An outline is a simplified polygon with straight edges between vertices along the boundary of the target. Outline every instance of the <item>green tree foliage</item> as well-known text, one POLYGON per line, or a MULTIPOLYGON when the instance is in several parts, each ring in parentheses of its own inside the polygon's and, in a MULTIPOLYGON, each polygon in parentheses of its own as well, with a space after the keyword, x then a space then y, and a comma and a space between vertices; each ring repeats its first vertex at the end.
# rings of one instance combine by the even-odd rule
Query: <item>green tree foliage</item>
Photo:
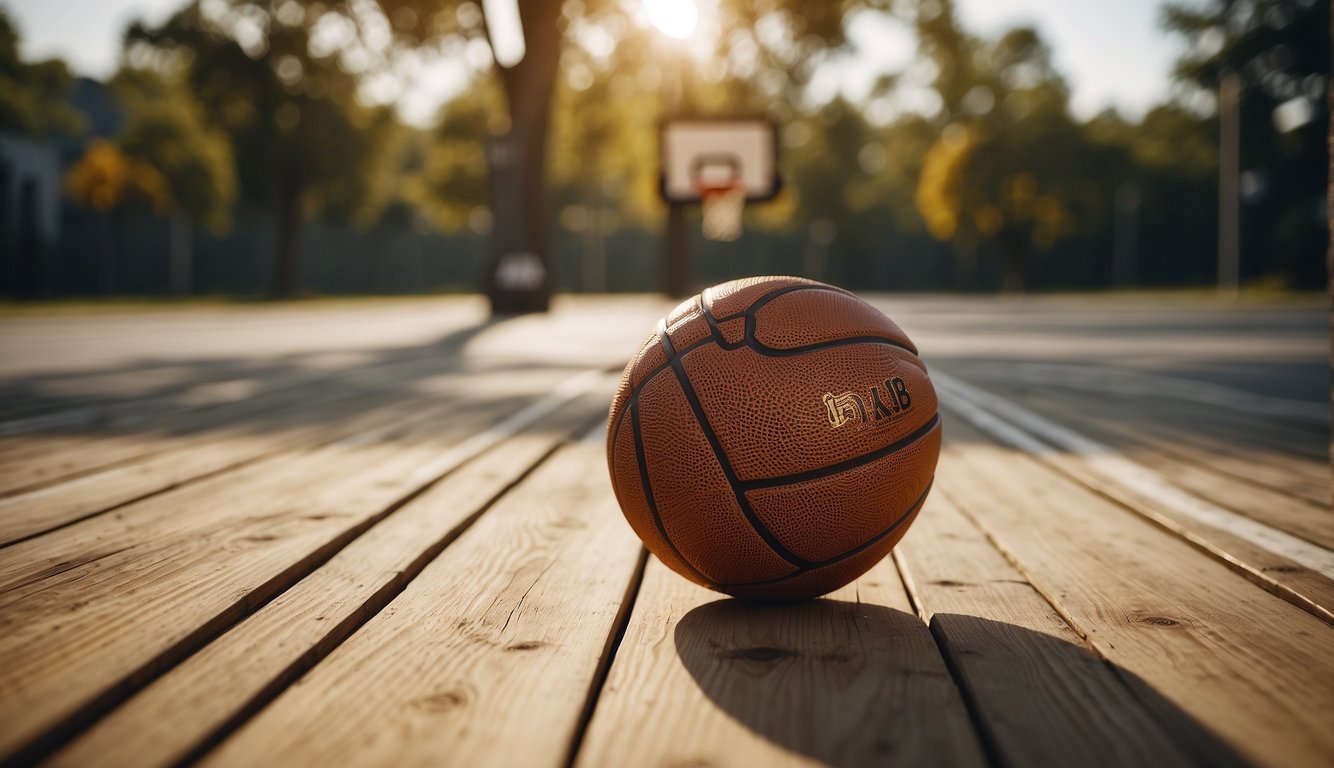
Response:
MULTIPOLYGON (((519 189, 512 205, 518 209, 520 226, 513 246, 549 256, 548 149, 559 146, 555 166, 578 156, 584 173, 577 183, 557 190, 558 201, 623 196, 642 202, 639 171, 618 166, 618 158, 644 158, 638 150, 652 147, 652 123, 645 120, 660 113, 661 105, 641 103, 630 124, 644 129, 647 137, 621 139, 628 124, 609 120, 632 102, 631 92, 675 87, 677 110, 701 109, 711 105, 706 93, 725 94, 729 89, 691 89, 688 82, 702 78, 735 86, 753 81, 762 84, 730 89, 746 91, 749 100, 793 97, 810 75, 823 53, 844 44, 844 18, 855 9, 889 6, 885 0, 827 2, 823 0, 741 0, 718 4, 720 34, 711 51, 696 51, 691 58, 667 51, 656 33, 637 28, 630 15, 634 9, 618 0, 526 0, 518 4, 528 52, 516 66, 495 68, 507 109, 508 132, 517 147, 519 189), (555 108, 580 117, 551 126, 553 104, 559 92, 564 104, 555 108), (615 103, 599 100, 614 92, 626 97, 615 103), (666 81, 682 72, 679 85, 666 81)), ((486 21, 475 2, 441 2, 437 0, 379 0, 399 40, 406 46, 432 45, 456 50, 487 33, 486 21)), ((739 106, 737 100, 727 100, 733 110, 739 106)))
POLYGON ((163 178, 169 191, 168 208, 183 213, 198 223, 215 231, 222 231, 229 225, 236 192, 236 181, 231 147, 226 134, 206 123, 200 107, 188 90, 178 81, 151 70, 122 69, 111 81, 111 87, 127 116, 127 122, 116 142, 123 154, 153 167, 163 178))
POLYGON ((104 139, 95 139, 87 143, 83 156, 66 172, 64 183, 66 194, 77 203, 98 212, 99 243, 98 264, 99 279, 103 293, 109 295, 116 293, 118 285, 114 244, 114 220, 125 208, 136 207, 146 209, 163 216, 170 210, 172 199, 169 181, 152 165, 140 159, 126 155, 117 145, 104 139))
POLYGON ((73 80, 64 62, 56 59, 34 62, 23 62, 19 55, 19 32, 4 8, 0 6, 0 130, 38 137, 54 130, 74 135, 81 129, 81 123, 76 112, 66 103, 65 96, 73 80))
POLYGON ((503 109, 495 83, 486 79, 476 79, 470 87, 446 105, 439 125, 418 139, 411 155, 412 160, 403 185, 403 195, 438 229, 452 234, 484 228, 489 219, 488 178, 485 152, 486 140, 500 128, 497 124, 503 109))
POLYGON ((1164 25, 1185 37, 1189 47, 1175 69, 1180 82, 1205 94, 1214 93, 1224 72, 1241 77, 1241 167, 1243 171, 1243 275, 1280 275, 1295 284, 1313 287, 1324 283, 1322 252, 1327 242, 1328 225, 1323 208, 1329 167, 1327 88, 1330 71, 1330 3, 1323 0, 1211 0, 1205 3, 1172 3, 1164 10, 1164 25))
POLYGON ((298 247, 301 224, 309 214, 335 209, 352 218, 371 219, 375 213, 360 206, 382 204, 390 198, 373 185, 391 183, 381 165, 394 155, 384 145, 393 139, 396 123, 386 109, 367 108, 356 100, 360 75, 368 66, 363 24, 372 24, 349 3, 294 0, 215 0, 190 3, 156 28, 137 23, 127 32, 127 49, 132 60, 181 75, 197 97, 208 123, 226 132, 232 144, 241 191, 246 198, 273 211, 277 220, 272 293, 287 296, 299 290, 298 247))
POLYGON ((920 50, 937 66, 933 85, 942 103, 936 123, 943 124, 938 140, 926 154, 914 201, 931 235, 954 243, 963 279, 969 279, 976 246, 990 241, 1005 255, 1005 287, 1023 290, 1031 251, 1046 249, 1078 229, 1097 226, 1105 215, 1116 160, 1114 151, 1094 144, 1068 113, 1068 87, 1052 67, 1050 50, 1034 28, 1015 28, 994 41, 980 40, 961 31, 954 18, 951 1, 934 0, 919 4, 916 16, 920 50))

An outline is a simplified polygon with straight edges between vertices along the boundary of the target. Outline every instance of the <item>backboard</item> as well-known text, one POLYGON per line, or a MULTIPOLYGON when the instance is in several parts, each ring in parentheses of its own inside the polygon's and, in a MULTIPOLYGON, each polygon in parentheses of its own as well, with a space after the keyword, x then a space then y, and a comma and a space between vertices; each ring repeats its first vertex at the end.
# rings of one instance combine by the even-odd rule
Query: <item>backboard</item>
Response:
POLYGON ((774 124, 764 118, 738 118, 675 118, 663 123, 660 134, 661 178, 661 194, 666 201, 680 203, 696 203, 701 201, 705 192, 741 186, 747 202, 767 200, 777 194, 780 184, 777 168, 777 142, 774 124))

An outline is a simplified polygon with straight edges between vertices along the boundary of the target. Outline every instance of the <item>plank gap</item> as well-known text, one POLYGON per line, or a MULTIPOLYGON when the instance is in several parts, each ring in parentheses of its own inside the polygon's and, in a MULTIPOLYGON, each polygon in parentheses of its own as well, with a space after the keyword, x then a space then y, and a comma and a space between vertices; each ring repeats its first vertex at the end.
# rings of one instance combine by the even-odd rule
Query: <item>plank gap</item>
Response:
MULTIPOLYGON (((331 630, 327 635, 253 696, 240 710, 183 756, 175 765, 181 768, 198 762, 331 653, 363 626, 374 618, 456 540, 501 499, 547 461, 565 443, 556 443, 473 512, 438 540, 429 546, 405 568, 396 574, 331 630)), ((424 487, 397 506, 403 506, 430 488, 424 487)), ((428 484, 434 486, 453 470, 428 484)))
POLYGON ((342 532, 246 595, 173 645, 125 676, 7 758, 17 764, 34 764, 44 759, 138 692, 277 598, 281 594, 324 565, 359 537, 450 475, 494 449, 498 443, 462 460, 386 505, 383 509, 342 532))
POLYGON ((638 560, 629 582, 619 611, 613 623, 613 631, 609 636, 608 644, 601 657, 585 698, 585 705, 576 725, 566 758, 561 765, 565 768, 573 768, 612 665, 626 633, 635 604, 638 598, 649 556, 648 549, 641 547, 638 560))

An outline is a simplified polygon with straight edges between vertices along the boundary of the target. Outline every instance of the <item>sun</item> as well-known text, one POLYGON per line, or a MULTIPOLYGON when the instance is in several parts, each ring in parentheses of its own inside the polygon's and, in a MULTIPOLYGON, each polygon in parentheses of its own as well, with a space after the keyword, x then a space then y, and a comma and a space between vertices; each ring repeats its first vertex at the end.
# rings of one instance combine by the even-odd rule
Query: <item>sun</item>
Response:
POLYGON ((698 21, 698 9, 695 0, 643 0, 651 23, 661 32, 676 39, 684 39, 694 31, 698 21))

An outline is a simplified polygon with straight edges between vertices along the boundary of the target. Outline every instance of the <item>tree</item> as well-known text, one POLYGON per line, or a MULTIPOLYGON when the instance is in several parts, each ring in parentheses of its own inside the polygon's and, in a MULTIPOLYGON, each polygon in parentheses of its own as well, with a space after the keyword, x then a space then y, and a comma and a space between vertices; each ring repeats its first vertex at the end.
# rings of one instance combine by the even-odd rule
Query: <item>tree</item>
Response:
POLYGON ((373 23, 355 2, 309 2, 305 0, 220 0, 210 3, 192 2, 156 28, 136 22, 127 33, 127 53, 131 59, 181 76, 195 94, 209 124, 227 133, 235 155, 240 190, 249 201, 269 208, 276 217, 272 295, 289 296, 299 291, 299 237, 307 216, 364 191, 363 182, 383 155, 378 143, 387 138, 394 121, 388 109, 366 107, 356 100, 361 75, 371 68, 372 47, 364 44, 362 26, 373 23))
POLYGON ((171 203, 170 186, 166 178, 147 162, 126 155, 113 143, 100 138, 88 142, 84 155, 67 173, 65 179, 66 192, 75 202, 101 213, 101 223, 99 276, 103 293, 109 295, 117 291, 114 243, 114 218, 118 211, 129 206, 142 206, 160 215, 167 211, 171 203))
POLYGON ((172 218, 172 228, 169 283, 176 294, 189 293, 191 280, 191 223, 195 222, 215 232, 221 232, 230 225, 232 205, 236 194, 236 183, 231 145, 223 132, 206 124, 200 105, 181 82, 153 71, 126 69, 120 71, 112 80, 111 87, 127 116, 127 123, 115 143, 126 156, 151 166, 163 178, 168 191, 166 203, 162 206, 172 218))
POLYGON ((980 242, 993 242, 1004 254, 1004 289, 1024 290, 1030 252, 1051 247, 1057 240, 1073 233, 1078 225, 1095 222, 1103 213, 1112 162, 1090 141, 1068 114, 1068 88, 1052 66, 1050 50, 1035 29, 1015 28, 993 41, 979 40, 959 30, 950 1, 919 5, 916 21, 920 47, 938 66, 934 86, 941 100, 939 137, 926 156, 916 193, 916 207, 934 238, 953 241, 961 263, 961 277, 970 278, 972 253, 980 242))
POLYGON ((1222 77, 1230 72, 1241 79, 1241 156, 1243 203, 1243 274, 1252 275, 1279 274, 1294 284, 1313 288, 1325 282, 1322 254, 1328 241, 1328 222, 1320 206, 1326 195, 1329 163, 1327 89, 1330 72, 1330 3, 1323 0, 1210 0, 1206 3, 1171 3, 1164 9, 1163 25, 1186 38, 1188 49, 1177 63, 1175 74, 1193 103, 1209 105, 1222 77))
MULTIPOLYGON (((523 0, 517 4, 525 45, 525 56, 517 62, 501 62, 496 71, 504 94, 517 169, 517 193, 509 203, 518 211, 514 247, 536 253, 543 259, 550 289, 550 225, 548 163, 550 117, 557 80, 570 31, 577 28, 581 38, 591 33, 612 43, 608 55, 623 61, 650 56, 656 51, 636 30, 636 23, 626 5, 616 0, 590 0, 566 3, 562 0, 523 0)), ((768 78, 767 97, 796 95, 826 51, 844 44, 843 18, 854 10, 871 7, 888 9, 888 0, 829 2, 825 0, 738 0, 718 5, 720 34, 712 41, 712 50, 699 52, 715 68, 705 73, 713 79, 720 66, 730 67, 731 49, 739 45, 755 50, 754 62, 744 63, 736 56, 738 66, 758 66, 775 76, 768 78)), ((460 45, 468 39, 491 39, 492 25, 474 2, 441 2, 437 0, 379 0, 400 40, 413 47, 425 44, 460 45)), ((672 66, 691 71, 699 65, 695 60, 674 62, 672 66)), ((545 309, 546 298, 539 296, 530 306, 511 309, 545 309)), ((493 183, 499 169, 492 164, 493 183)), ((696 106, 686 99, 685 108, 696 106)))
POLYGON ((81 123, 77 114, 64 100, 73 81, 65 63, 57 59, 28 63, 19 58, 19 33, 4 8, 0 6, 0 131, 8 131, 38 138, 53 130, 73 135, 81 129, 81 123))

